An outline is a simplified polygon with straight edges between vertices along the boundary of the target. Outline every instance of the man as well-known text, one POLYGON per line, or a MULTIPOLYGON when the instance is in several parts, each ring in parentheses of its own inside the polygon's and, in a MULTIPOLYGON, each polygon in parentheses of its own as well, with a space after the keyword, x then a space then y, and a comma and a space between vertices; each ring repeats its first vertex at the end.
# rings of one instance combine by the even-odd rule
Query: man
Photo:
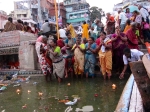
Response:
POLYGON ((149 17, 148 19, 149 14, 147 10, 146 11, 146 7, 145 9, 142 5, 139 5, 138 7, 140 11, 140 15, 141 14, 144 21, 148 23, 149 23, 149 17))
POLYGON ((59 37, 64 40, 67 38, 66 34, 66 30, 61 27, 59 27, 59 37))
POLYGON ((10 17, 9 17, 7 22, 4 26, 4 32, 12 31, 16 30, 16 27, 14 23, 13 25, 13 19, 10 17))
POLYGON ((136 49, 132 49, 126 48, 124 50, 123 60, 124 64, 124 68, 122 72, 119 77, 121 79, 125 78, 124 77, 125 72, 128 66, 129 62, 140 61, 142 56, 144 55, 144 53, 136 49))
POLYGON ((126 16, 125 12, 121 11, 123 10, 121 8, 120 11, 117 12, 121 12, 119 15, 119 25, 121 29, 121 32, 123 32, 125 28, 127 19, 128 19, 126 16))
POLYGON ((51 29, 51 27, 48 20, 45 20, 45 23, 42 25, 41 30, 44 35, 48 37, 49 37, 51 29))

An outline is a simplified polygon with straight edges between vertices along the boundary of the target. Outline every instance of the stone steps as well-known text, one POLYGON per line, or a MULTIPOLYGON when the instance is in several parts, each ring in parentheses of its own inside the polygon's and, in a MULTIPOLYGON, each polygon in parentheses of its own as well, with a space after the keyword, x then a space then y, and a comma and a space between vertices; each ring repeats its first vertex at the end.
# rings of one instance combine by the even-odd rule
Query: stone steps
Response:
POLYGON ((11 75, 17 73, 19 74, 17 75, 28 75, 31 74, 29 75, 33 74, 32 75, 36 74, 34 75, 41 74, 42 74, 42 71, 40 70, 1 70, 0 73, 0 75, 7 75, 5 74, 11 75))

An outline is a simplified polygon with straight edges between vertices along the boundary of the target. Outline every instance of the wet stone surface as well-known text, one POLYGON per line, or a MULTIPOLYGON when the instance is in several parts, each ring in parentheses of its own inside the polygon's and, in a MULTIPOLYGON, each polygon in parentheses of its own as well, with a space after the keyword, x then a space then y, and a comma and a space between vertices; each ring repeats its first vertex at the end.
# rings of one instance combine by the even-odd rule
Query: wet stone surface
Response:
POLYGON ((116 77, 111 79, 111 81, 103 81, 103 79, 99 77, 98 78, 90 79, 67 79, 63 82, 60 85, 55 79, 51 82, 45 82, 44 77, 39 76, 37 77, 33 76, 28 82, 22 82, 20 86, 13 86, 14 84, 7 86, 7 89, 0 93, 0 111, 5 110, 5 112, 64 112, 67 107, 69 107, 64 104, 65 101, 73 101, 73 97, 79 98, 76 104, 72 106, 73 110, 72 112, 75 112, 76 108, 81 108, 88 105, 93 106, 94 110, 94 112, 112 112, 114 111, 116 107, 123 89, 126 83, 127 79, 121 80, 120 80, 116 77), (114 84, 117 86, 115 90, 112 89, 112 84, 114 84))

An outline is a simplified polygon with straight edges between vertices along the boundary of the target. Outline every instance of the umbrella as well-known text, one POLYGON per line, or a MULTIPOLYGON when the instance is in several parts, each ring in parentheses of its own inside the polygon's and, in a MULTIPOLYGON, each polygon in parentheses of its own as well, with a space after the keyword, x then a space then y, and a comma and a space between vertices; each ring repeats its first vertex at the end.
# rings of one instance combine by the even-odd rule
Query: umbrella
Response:
POLYGON ((135 10, 139 12, 139 10, 137 6, 131 5, 127 7, 130 9, 130 12, 134 12, 135 10))

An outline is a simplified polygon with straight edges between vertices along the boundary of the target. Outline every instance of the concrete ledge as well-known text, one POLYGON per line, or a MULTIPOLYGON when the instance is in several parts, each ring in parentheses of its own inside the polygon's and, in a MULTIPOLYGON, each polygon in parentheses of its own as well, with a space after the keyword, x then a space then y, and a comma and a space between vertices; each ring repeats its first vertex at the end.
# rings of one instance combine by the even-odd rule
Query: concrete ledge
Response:
POLYGON ((123 91, 118 104, 116 108, 115 112, 128 112, 130 101, 133 87, 134 82, 134 78, 132 73, 126 84, 123 91))

